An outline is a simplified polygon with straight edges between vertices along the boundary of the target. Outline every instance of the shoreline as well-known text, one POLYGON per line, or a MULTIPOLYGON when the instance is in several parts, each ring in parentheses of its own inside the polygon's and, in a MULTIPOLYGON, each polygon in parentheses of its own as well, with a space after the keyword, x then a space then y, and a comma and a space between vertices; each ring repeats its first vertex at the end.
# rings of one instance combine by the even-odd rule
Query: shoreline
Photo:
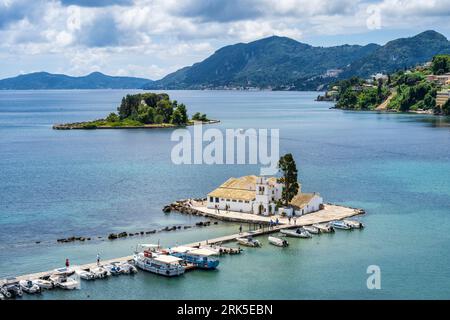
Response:
POLYGON ((206 121, 195 121, 184 125, 162 124, 153 124, 138 126, 103 126, 87 127, 83 127, 87 122, 76 123, 64 124, 54 124, 52 127, 53 130, 94 130, 98 129, 102 130, 113 129, 155 129, 180 128, 188 126, 192 126, 199 123, 203 125, 215 124, 222 122, 219 120, 210 120, 206 121))

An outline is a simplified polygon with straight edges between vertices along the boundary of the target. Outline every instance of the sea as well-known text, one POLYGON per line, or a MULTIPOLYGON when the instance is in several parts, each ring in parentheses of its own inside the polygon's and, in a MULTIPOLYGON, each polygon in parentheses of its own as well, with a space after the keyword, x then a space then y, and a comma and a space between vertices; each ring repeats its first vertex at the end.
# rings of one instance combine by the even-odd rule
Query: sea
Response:
MULTIPOLYGON (((186 104, 190 114, 200 112, 222 122, 203 127, 219 129, 279 129, 280 154, 292 153, 297 164, 299 178, 304 192, 319 192, 326 202, 366 209, 366 214, 359 219, 367 226, 363 230, 343 231, 315 236, 311 239, 289 239, 290 246, 285 249, 272 246, 261 236, 262 248, 246 248, 241 255, 221 256, 219 268, 214 271, 191 271, 178 278, 167 278, 143 272, 137 274, 81 283, 80 290, 69 291, 54 290, 38 295, 25 295, 24 299, 450 299, 450 118, 428 115, 346 111, 331 109, 332 103, 315 101, 318 92, 168 91, 171 98, 186 104), (375 275, 378 285, 375 289, 371 284, 375 275)), ((229 178, 259 173, 260 166, 253 164, 175 164, 170 156, 176 142, 170 140, 174 129, 89 130, 52 130, 52 124, 99 119, 115 111, 123 96, 141 91, 125 90, 59 90, 55 91, 0 91, 0 278, 55 269, 63 266, 67 258, 72 265, 94 262, 98 253, 102 260, 131 255, 139 243, 158 243, 166 247, 208 239, 237 232, 240 225, 221 221, 208 227, 196 227, 196 223, 208 219, 174 213, 164 214, 161 207, 178 199, 202 197, 229 178), (110 233, 160 230, 168 226, 182 226, 177 231, 163 232, 111 241, 106 238, 110 233), (90 237, 90 241, 57 244, 57 240, 71 236, 90 237)))

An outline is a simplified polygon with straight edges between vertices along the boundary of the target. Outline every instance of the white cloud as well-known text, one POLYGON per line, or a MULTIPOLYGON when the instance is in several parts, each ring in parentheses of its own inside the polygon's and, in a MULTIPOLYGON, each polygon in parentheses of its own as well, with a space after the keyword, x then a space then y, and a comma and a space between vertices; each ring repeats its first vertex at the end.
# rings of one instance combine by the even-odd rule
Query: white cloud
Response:
MULTIPOLYGON (((157 78, 179 66, 189 65, 206 57, 221 46, 238 42, 246 42, 273 35, 285 36, 300 40, 305 37, 351 34, 369 32, 367 21, 370 15, 366 10, 369 5, 374 5, 380 11, 381 27, 409 29, 413 26, 449 30, 450 0, 409 1, 395 0, 332 0, 185 0, 182 4, 177 0, 118 0, 111 2, 104 0, 91 1, 85 0, 65 0, 64 4, 56 0, 37 0, 32 2, 23 0, 0 0, 0 52, 1 56, 22 57, 31 62, 33 55, 40 64, 49 55, 58 56, 70 66, 70 72, 79 73, 101 70, 106 70, 120 74, 148 75, 157 78)), ((6 66, 9 73, 17 73, 21 67, 6 66)), ((45 65, 39 65, 35 69, 46 69, 45 65)))

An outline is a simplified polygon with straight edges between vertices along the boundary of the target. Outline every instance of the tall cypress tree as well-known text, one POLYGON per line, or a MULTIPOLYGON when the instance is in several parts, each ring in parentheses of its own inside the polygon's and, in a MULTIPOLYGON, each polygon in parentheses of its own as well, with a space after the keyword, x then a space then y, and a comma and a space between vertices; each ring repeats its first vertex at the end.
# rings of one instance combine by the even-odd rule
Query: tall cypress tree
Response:
POLYGON ((282 172, 284 176, 277 180, 279 183, 283 183, 284 187, 282 193, 282 199, 284 200, 286 208, 290 202, 298 192, 299 188, 299 183, 298 185, 297 177, 298 173, 295 161, 293 158, 292 154, 289 153, 281 157, 278 163, 278 167, 282 172))

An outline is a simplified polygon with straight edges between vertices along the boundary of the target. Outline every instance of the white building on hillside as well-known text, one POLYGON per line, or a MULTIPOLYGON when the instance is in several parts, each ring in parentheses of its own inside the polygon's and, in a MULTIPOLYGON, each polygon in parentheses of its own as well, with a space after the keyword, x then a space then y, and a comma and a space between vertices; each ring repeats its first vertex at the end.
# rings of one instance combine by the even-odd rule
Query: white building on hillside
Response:
MULTIPOLYGON (((207 195, 207 207, 211 209, 227 210, 239 212, 267 215, 278 214, 276 203, 281 199, 282 195, 283 185, 277 182, 277 178, 273 177, 260 177, 252 175, 238 178, 230 178, 219 187, 207 195)), ((300 215, 320 210, 323 200, 318 194, 307 194, 301 193, 301 186, 298 193, 291 202, 293 209, 291 214, 300 215)))

